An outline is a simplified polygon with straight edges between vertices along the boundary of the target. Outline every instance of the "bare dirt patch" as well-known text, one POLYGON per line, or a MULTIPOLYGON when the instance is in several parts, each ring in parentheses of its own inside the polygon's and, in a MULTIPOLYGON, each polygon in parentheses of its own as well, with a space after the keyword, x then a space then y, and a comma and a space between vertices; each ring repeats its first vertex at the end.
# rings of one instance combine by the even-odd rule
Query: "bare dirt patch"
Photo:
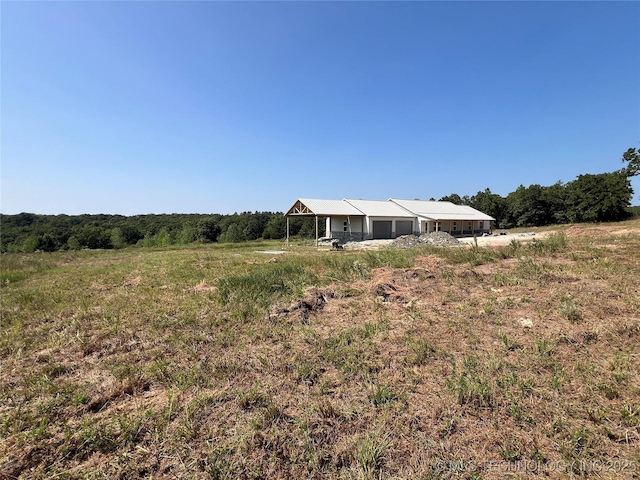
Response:
POLYGON ((303 299, 296 301, 286 308, 280 307, 276 307, 273 313, 267 317, 267 321, 275 321, 280 318, 287 317, 303 321, 307 320, 312 313, 318 313, 326 305, 328 301, 336 296, 335 291, 329 290, 321 290, 313 288, 308 291, 303 299))
POLYGON ((535 240, 541 240, 556 232, 554 231, 547 231, 543 232, 531 232, 531 234, 511 233, 503 235, 497 234, 487 236, 469 237, 463 237, 458 240, 463 243, 468 245, 489 246, 502 246, 510 244, 512 241, 523 242, 529 242, 535 240))

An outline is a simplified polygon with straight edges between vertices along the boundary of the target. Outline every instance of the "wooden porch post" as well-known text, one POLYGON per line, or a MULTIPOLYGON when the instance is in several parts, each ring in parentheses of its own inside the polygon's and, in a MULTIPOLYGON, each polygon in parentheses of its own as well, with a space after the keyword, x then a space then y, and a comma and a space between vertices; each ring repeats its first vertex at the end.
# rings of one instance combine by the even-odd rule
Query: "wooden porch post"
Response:
POLYGON ((316 247, 319 248, 318 241, 318 217, 316 214, 315 219, 315 230, 316 236, 315 234, 316 240, 316 247))

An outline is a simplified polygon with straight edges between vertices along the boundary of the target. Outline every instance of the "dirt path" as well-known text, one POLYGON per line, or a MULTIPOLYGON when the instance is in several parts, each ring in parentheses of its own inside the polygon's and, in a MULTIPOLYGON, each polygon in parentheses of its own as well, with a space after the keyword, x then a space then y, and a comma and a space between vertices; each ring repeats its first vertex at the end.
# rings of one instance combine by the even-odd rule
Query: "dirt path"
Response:
POLYGON ((458 238, 459 241, 473 246, 476 241, 479 246, 493 246, 508 245, 511 241, 515 240, 519 242, 524 242, 531 241, 534 239, 543 239, 556 231, 549 231, 537 233, 533 232, 529 233, 498 235, 474 237, 466 237, 458 238))
MULTIPOLYGON (((527 233, 499 235, 495 235, 483 237, 456 237, 459 242, 469 245, 473 245, 476 240, 479 246, 491 246, 508 245, 512 240, 516 240, 520 242, 527 242, 537 238, 542 239, 555 232, 543 232, 539 233, 527 233)), ((379 240, 369 240, 358 242, 349 242, 343 247, 347 250, 377 250, 391 245, 394 240, 384 239, 379 240)))
MULTIPOLYGON (((629 235, 640 234, 640 223, 634 223, 626 222, 622 224, 613 224, 604 226, 600 225, 595 226, 587 225, 577 225, 541 232, 508 233, 503 235, 498 235, 471 237, 456 237, 459 242, 469 245, 474 245, 476 241, 478 246, 499 246, 508 245, 511 241, 515 240, 519 242, 529 242, 535 239, 541 240, 546 238, 550 235, 562 231, 570 237, 588 234, 594 237, 600 237, 610 235, 629 235)), ((351 242, 344 246, 346 250, 377 250, 381 248, 389 246, 393 240, 369 240, 360 242, 351 242)))

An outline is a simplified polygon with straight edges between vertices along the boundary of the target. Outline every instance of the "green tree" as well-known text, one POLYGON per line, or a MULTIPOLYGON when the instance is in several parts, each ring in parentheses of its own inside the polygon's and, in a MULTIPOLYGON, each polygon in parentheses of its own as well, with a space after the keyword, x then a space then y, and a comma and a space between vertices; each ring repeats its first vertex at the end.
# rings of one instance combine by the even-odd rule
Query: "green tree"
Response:
POLYGON ((254 240, 259 238, 262 236, 265 225, 263 225, 260 218, 257 215, 253 215, 248 218, 245 226, 243 230, 244 237, 248 240, 254 240))
POLYGON ((504 227, 509 227, 513 226, 522 227, 538 226, 545 225, 547 214, 545 199, 543 195, 543 189, 539 184, 534 184, 527 187, 521 185, 507 196, 506 201, 508 210, 504 227))
POLYGON ((630 177, 635 176, 640 174, 640 149, 630 148, 623 154, 622 161, 629 164, 623 169, 626 176, 630 177))
POLYGON ((193 242, 196 240, 197 236, 196 228, 191 224, 189 223, 184 225, 179 232, 176 237, 176 243, 181 244, 188 244, 193 242))
POLYGON ((22 244, 22 249, 21 247, 22 252, 27 253, 31 253, 36 251, 38 244, 38 236, 34 235, 28 235, 30 236, 26 237, 22 244))
POLYGON ((156 238, 155 235, 147 234, 141 239, 137 242, 137 245, 141 247, 152 247, 156 245, 155 240, 156 242, 156 238))
MULTIPOLYGON (((38 216, 34 214, 23 212, 13 216, 12 215, 11 224, 20 227, 29 226, 37 222, 38 216)), ((3 219, 3 224, 5 224, 8 219, 3 219)))
POLYGON ((206 218, 201 220, 197 223, 195 235, 197 240, 204 241, 215 242, 218 238, 221 232, 219 224, 214 218, 206 218))
POLYGON ((67 241, 67 248, 70 250, 80 250, 81 248, 80 242, 78 240, 75 236, 70 236, 67 241))
MULTIPOLYGON (((300 228, 297 233, 298 236, 305 238, 315 238, 316 232, 316 228, 315 217, 304 217, 300 219, 302 220, 300 228)), ((318 222, 318 226, 319 232, 323 232, 323 224, 319 218, 318 222)))
POLYGON ((219 241, 223 243, 238 243, 242 242, 246 240, 242 227, 238 223, 233 223, 228 226, 227 230, 220 235, 219 241))
POLYGON ((154 236, 154 242, 156 246, 166 246, 170 245, 174 243, 172 233, 168 227, 162 227, 158 233, 154 236))
POLYGON ((548 187, 543 187, 542 196, 543 194, 543 201, 547 210, 545 224, 555 224, 566 223, 568 222, 567 209, 567 187, 561 182, 559 181, 555 184, 548 187))
POLYGON ((633 192, 627 172, 623 171, 613 172, 594 175, 590 174, 577 176, 579 177, 567 185, 567 200, 568 208, 567 215, 569 220, 573 222, 595 222, 618 221, 626 218, 630 215, 627 209, 630 205, 633 192))
POLYGON ((281 239, 286 237, 286 217, 281 214, 276 214, 269 220, 263 233, 263 238, 268 239, 281 239))
POLYGON ((110 231, 95 225, 86 225, 76 234, 81 245, 91 249, 96 249, 111 248, 110 231))
POLYGON ((463 203, 462 199, 458 194, 454 193, 451 194, 443 197, 438 200, 440 201, 453 203, 457 205, 462 205, 463 203))
POLYGON ((111 230, 110 238, 111 244, 113 248, 118 249, 124 248, 127 244, 126 240, 124 236, 121 228, 117 227, 111 230))
POLYGON ((486 188, 484 191, 480 191, 470 199, 470 206, 496 219, 496 222, 499 226, 506 216, 507 212, 507 203, 505 198, 497 194, 492 193, 490 189, 486 188))
POLYGON ((37 240, 35 249, 39 251, 52 252, 58 250, 58 246, 56 242, 52 236, 48 233, 44 233, 44 234, 38 237, 37 240))
POLYGON ((123 240, 126 245, 133 245, 137 243, 143 236, 138 229, 132 226, 125 224, 118 228, 120 228, 123 240))

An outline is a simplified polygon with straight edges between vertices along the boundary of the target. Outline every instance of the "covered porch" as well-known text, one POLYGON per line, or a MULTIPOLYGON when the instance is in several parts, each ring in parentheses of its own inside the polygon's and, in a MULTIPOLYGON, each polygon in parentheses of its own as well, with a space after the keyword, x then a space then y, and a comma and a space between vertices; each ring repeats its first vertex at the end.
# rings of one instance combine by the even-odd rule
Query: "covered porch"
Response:
POLYGON ((324 236, 337 239, 342 242, 364 239, 365 231, 365 216, 359 210, 343 201, 306 199, 298 199, 286 213, 286 245, 290 246, 290 218, 301 217, 315 217, 315 242, 317 246, 320 235, 320 228, 324 230, 324 236))
POLYGON ((426 219, 421 221, 421 233, 428 233, 441 231, 448 233, 454 236, 477 235, 491 232, 491 222, 487 220, 453 219, 426 219))

